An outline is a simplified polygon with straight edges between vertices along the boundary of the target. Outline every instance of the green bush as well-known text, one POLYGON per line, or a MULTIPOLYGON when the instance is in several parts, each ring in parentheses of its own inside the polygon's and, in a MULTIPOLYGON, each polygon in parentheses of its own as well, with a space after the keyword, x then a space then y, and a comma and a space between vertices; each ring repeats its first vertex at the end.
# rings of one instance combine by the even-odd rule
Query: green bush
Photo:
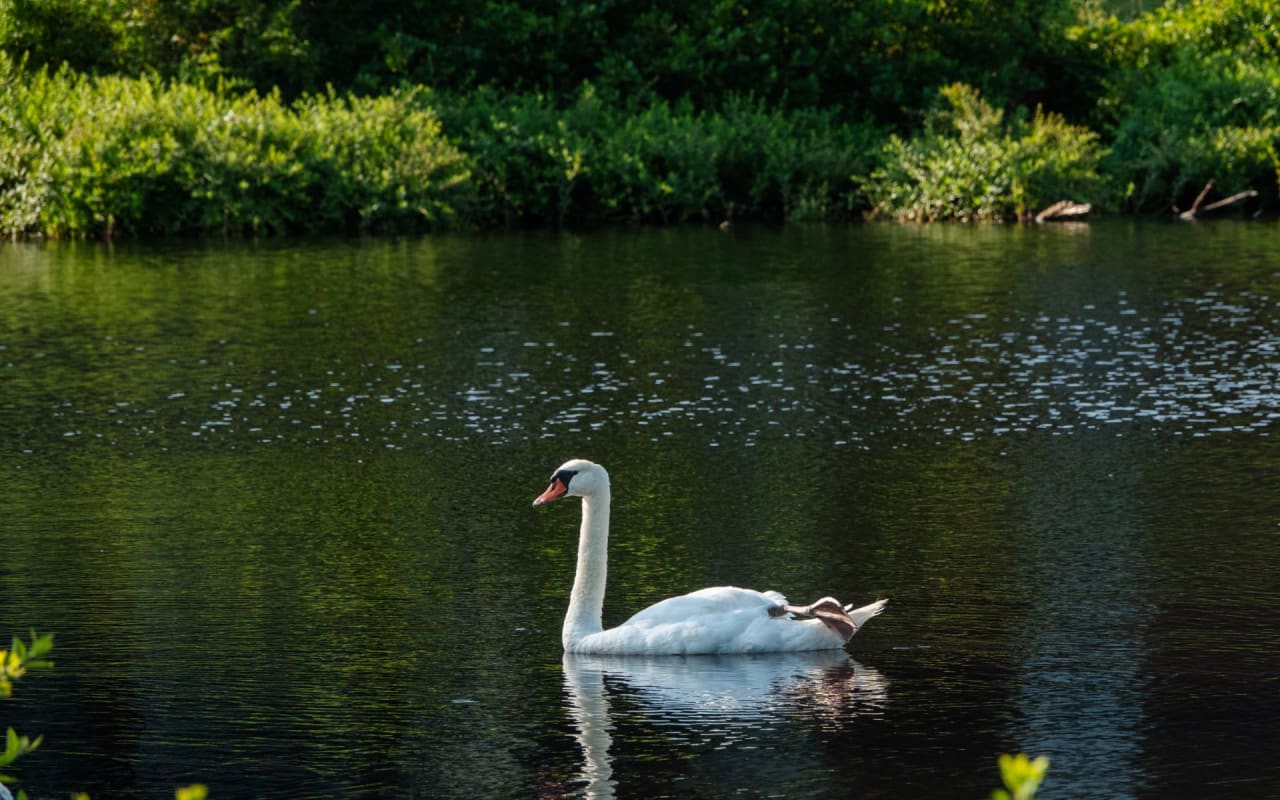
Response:
POLYGON ((454 219, 457 203, 466 203, 467 174, 462 154, 444 139, 438 119, 421 91, 406 91, 375 99, 345 98, 330 92, 285 105, 278 94, 235 93, 222 84, 209 88, 153 78, 91 77, 66 71, 28 70, 0 55, 0 225, 7 235, 38 233, 56 237, 243 232, 391 230, 437 227, 454 219))
POLYGON ((881 135, 871 126, 845 124, 834 112, 770 110, 755 100, 731 100, 718 112, 698 111, 689 103, 654 102, 626 109, 606 103, 588 86, 572 104, 558 108, 546 95, 501 96, 489 89, 439 103, 448 136, 468 153, 477 196, 471 219, 479 224, 524 223, 580 224, 607 221, 672 223, 692 220, 719 221, 727 215, 758 219, 849 217, 856 204, 853 175, 865 171, 881 135))
POLYGON ((89 76, 68 70, 31 69, 0 56, 0 228, 10 236, 33 234, 61 237, 432 229, 446 224, 588 224, 603 221, 672 222, 737 218, 847 218, 859 205, 854 176, 865 172, 880 135, 873 126, 844 123, 834 112, 772 110, 756 100, 732 100, 716 113, 658 101, 629 110, 603 102, 589 86, 568 106, 557 106, 544 95, 503 96, 486 89, 460 99, 412 88, 373 99, 324 93, 285 103, 277 92, 262 95, 217 81, 208 86, 143 77, 89 76))
MULTIPOLYGON (((1127 66, 1145 68, 1170 64, 1188 54, 1205 55, 1229 52, 1255 59, 1273 59, 1280 54, 1280 30, 1275 23, 1277 10, 1274 0, 1185 0, 1180 2, 1158 5, 1149 12, 1122 23, 1113 18, 1091 22, 1099 34, 1095 41, 1102 46, 1110 67, 1127 66)), ((1072 36, 1080 35, 1078 31, 1069 31, 1072 36)))
POLYGON ((859 212, 906 220, 1014 219, 1064 198, 1142 212, 1185 206, 1210 179, 1224 195, 1255 188, 1275 203, 1280 165, 1280 34, 1273 0, 1190 0, 1119 22, 1091 0, 837 3, 839 14, 815 0, 763 0, 702 10, 663 1, 641 8, 445 2, 438 15, 406 22, 380 7, 368 11, 371 23, 348 37, 357 13, 335 0, 196 0, 192 3, 67 0, 0 0, 0 231, 8 235, 90 236, 432 229, 447 224, 515 225, 847 218, 859 212), (334 78, 342 89, 314 90, 318 78, 334 78), (968 79, 937 91, 940 74, 968 79), (434 89, 409 88, 411 80, 439 80, 434 89), (46 66, 65 58, 79 69, 46 66))
POLYGON ((536 223, 561 224, 578 215, 577 190, 605 123, 601 121, 602 109, 589 90, 568 108, 558 108, 545 94, 502 96, 491 90, 481 90, 464 98, 441 98, 439 104, 446 133, 466 151, 475 191, 469 219, 478 225, 536 223))
POLYGON ((874 215, 914 221, 958 220, 962 221, 1019 219, 1040 208, 1061 199, 1096 203, 1102 190, 1097 167, 1102 154, 1095 133, 1067 123, 1060 116, 1037 110, 1030 120, 1018 114, 1006 123, 1004 113, 985 102, 973 88, 957 83, 940 91, 940 104, 927 115, 924 132, 913 138, 891 137, 886 147, 882 166, 872 172, 864 187, 874 215))
POLYGON ((661 101, 638 113, 627 115, 603 134, 598 158, 590 173, 591 184, 608 218, 636 221, 677 222, 693 219, 709 219, 720 212, 712 209, 723 207, 716 166, 718 143, 708 129, 708 118, 695 113, 687 103, 674 108, 661 101))
POLYGON ((1275 196, 1280 123, 1280 31, 1275 24, 1276 4, 1262 0, 1219 0, 1164 7, 1123 25, 1114 22, 1096 35, 1109 56, 1111 66, 1100 103, 1101 126, 1109 131, 1115 143, 1104 167, 1113 182, 1124 190, 1127 208, 1138 211, 1167 211, 1171 205, 1189 205, 1191 199, 1211 178, 1219 190, 1228 194, 1252 188, 1275 196))
POLYGON ((868 173, 885 135, 871 123, 845 123, 834 111, 802 110, 784 113, 768 109, 762 102, 731 101, 713 121, 714 139, 720 143, 716 159, 724 204, 737 215, 770 219, 848 219, 862 209, 862 199, 854 178, 868 173))
POLYGON ((51 144, 57 136, 56 121, 50 111, 57 92, 53 91, 48 75, 43 71, 31 75, 25 74, 22 64, 16 64, 0 53, 0 228, 9 236, 38 230, 41 212, 45 205, 51 189, 49 182, 55 155, 51 144))
POLYGON ((855 120, 869 113, 879 124, 902 126, 945 81, 962 80, 1006 104, 1059 99, 1076 106, 1079 76, 1087 72, 1089 51, 1072 48, 1062 37, 1081 12, 1082 0, 755 0, 696 4, 675 0, 613 0, 607 3, 518 2, 514 0, 405 0, 363 3, 327 0, 6 0, 0 3, 0 50, 16 58, 28 52, 33 66, 138 76, 146 74, 197 82, 208 74, 246 83, 265 95, 277 88, 288 101, 333 84, 340 92, 384 93, 409 81, 458 95, 489 86, 502 95, 545 95, 559 104, 571 102, 582 84, 593 83, 609 100, 691 102, 700 110, 715 110, 734 95, 756 97, 775 109, 842 108, 855 120))
MULTIPOLYGON (((325 42, 311 42, 308 14, 297 0, 27 0, 5 0, 0 3, 0 51, 15 57, 28 56, 33 65, 56 69, 65 64, 80 72, 134 76, 154 74, 173 79, 228 78, 239 85, 256 86, 264 93, 281 86, 291 97, 323 86, 320 64, 326 54, 325 42)), ((341 21, 324 32, 331 37, 341 37, 344 32, 341 21)))
POLYGON ((0 52, 29 58, 36 64, 57 67, 68 61, 80 70, 112 69, 118 65, 118 21, 128 13, 122 0, 98 0, 92 3, 81 0, 3 0, 0 4, 0 52))
POLYGON ((420 90, 408 90, 377 98, 339 97, 331 91, 325 96, 305 97, 292 107, 295 119, 306 128, 306 146, 299 169, 322 181, 308 187, 316 202, 321 226, 365 230, 398 230, 449 225, 458 217, 457 204, 469 202, 469 176, 464 154, 444 137, 437 113, 426 105, 426 94, 420 90))

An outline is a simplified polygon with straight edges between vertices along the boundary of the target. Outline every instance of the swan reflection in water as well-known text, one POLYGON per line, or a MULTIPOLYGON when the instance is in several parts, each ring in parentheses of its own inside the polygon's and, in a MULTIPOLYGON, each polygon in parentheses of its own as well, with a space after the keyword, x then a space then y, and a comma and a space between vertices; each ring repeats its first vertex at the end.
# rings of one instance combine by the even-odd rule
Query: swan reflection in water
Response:
POLYGON ((617 728, 614 716, 622 706, 628 723, 638 719, 662 729, 673 742, 714 736, 720 746, 764 746, 782 726, 801 725, 810 730, 837 730, 856 717, 881 714, 887 697, 887 681, 875 670, 856 663, 843 649, 802 653, 719 656, 597 656, 566 653, 563 658, 564 680, 584 764, 578 778, 587 798, 614 798, 616 789, 610 751, 617 728))

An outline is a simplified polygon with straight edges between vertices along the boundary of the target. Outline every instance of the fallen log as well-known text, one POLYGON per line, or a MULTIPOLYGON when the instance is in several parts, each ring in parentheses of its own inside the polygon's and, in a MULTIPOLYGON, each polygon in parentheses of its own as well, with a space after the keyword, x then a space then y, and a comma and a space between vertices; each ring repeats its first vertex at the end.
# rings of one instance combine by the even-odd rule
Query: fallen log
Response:
POLYGON ((1213 180, 1209 180, 1199 194, 1190 209, 1178 214, 1179 219, 1185 221, 1195 221, 1202 212, 1208 212, 1231 206, 1258 195, 1257 190, 1248 190, 1237 193, 1229 197, 1202 206, 1204 200, 1214 183, 1213 180))
POLYGON ((1179 218, 1185 221, 1189 221, 1195 219, 1199 209, 1205 198, 1213 186, 1214 181, 1211 178, 1205 185, 1195 199, 1191 208, 1186 211, 1179 214, 1179 218))
POLYGON ((1035 215, 1034 220, 1037 224, 1054 220, 1075 218, 1088 215, 1091 211, 1091 205, 1087 203, 1078 203, 1068 200, 1063 200, 1051 205, 1035 215))
POLYGON ((1211 211, 1239 203, 1246 199, 1254 197, 1260 193, 1256 190, 1245 190, 1222 200, 1216 201, 1208 205, 1204 206, 1203 211, 1211 211))

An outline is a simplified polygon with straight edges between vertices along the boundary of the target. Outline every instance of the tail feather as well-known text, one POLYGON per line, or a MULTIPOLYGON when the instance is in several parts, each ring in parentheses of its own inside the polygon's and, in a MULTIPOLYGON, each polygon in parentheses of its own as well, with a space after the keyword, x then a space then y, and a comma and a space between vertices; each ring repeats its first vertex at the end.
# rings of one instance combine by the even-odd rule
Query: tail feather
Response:
POLYGON ((858 628, 860 628, 870 619, 882 613, 889 600, 886 598, 855 609, 851 604, 844 606, 845 610, 858 628))

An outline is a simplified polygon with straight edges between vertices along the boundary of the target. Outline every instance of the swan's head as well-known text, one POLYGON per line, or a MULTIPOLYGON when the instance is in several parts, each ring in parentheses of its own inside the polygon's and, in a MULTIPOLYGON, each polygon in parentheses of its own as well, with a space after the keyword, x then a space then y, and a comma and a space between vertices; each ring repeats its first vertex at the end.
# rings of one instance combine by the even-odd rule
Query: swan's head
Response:
POLYGON ((589 497, 609 485, 608 475, 604 468, 592 462, 581 459, 573 459, 563 464, 552 473, 550 487, 532 502, 535 507, 568 496, 589 497))

